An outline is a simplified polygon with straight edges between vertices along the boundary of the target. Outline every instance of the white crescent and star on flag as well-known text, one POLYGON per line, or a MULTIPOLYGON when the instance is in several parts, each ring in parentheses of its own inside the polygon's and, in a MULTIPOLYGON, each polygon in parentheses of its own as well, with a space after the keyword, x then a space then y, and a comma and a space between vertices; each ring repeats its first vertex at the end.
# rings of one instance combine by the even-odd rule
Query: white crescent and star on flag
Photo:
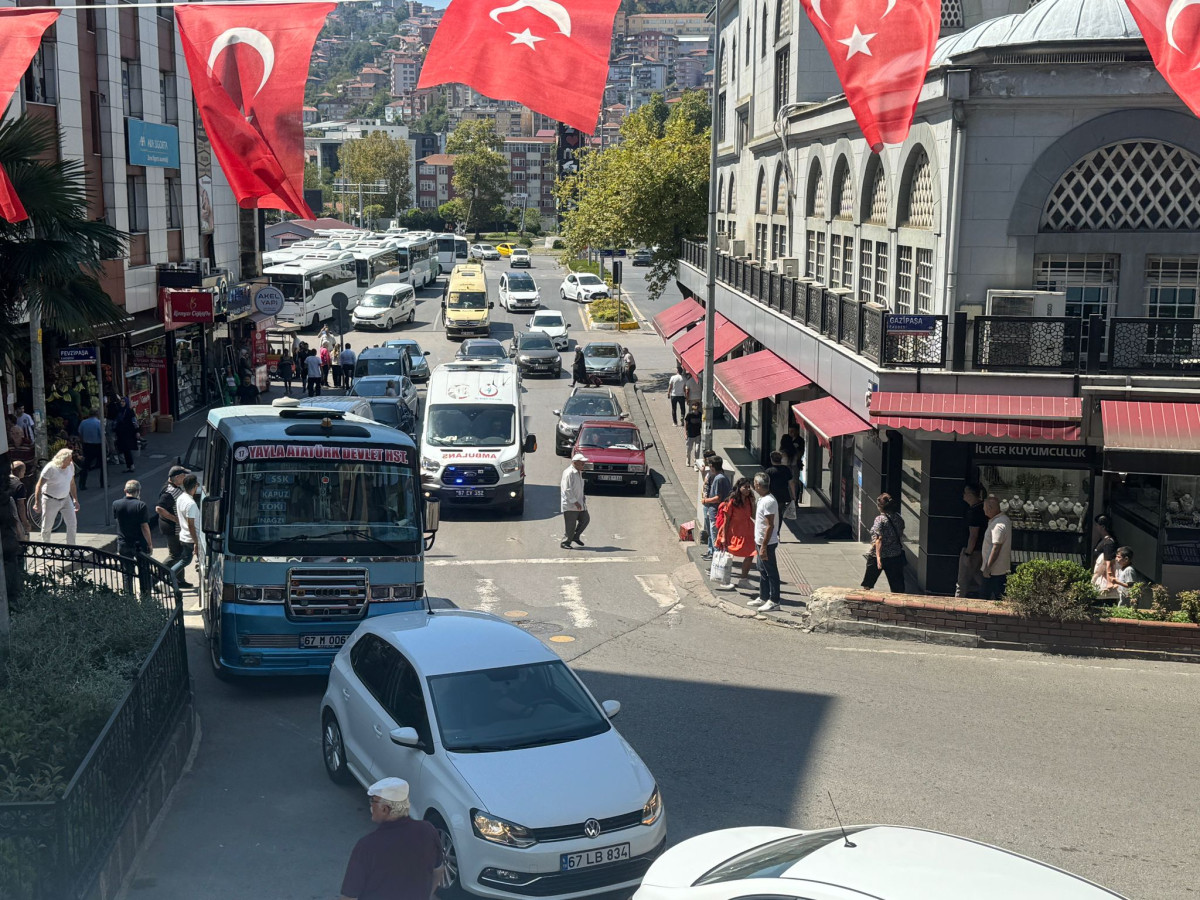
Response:
MULTIPOLYGON (((207 62, 207 74, 212 77, 216 63, 221 53, 225 50, 239 44, 248 45, 262 57, 263 69, 260 83, 252 98, 257 96, 266 85, 274 68, 275 54, 274 46, 269 38, 260 31, 247 27, 234 27, 223 32, 212 42, 207 62)), ((244 115, 247 123, 254 125, 254 114, 246 115, 247 110, 242 107, 243 98, 230 95, 234 103, 244 115)))
MULTIPOLYGON (((566 7, 554 0, 518 0, 510 5, 493 8, 488 17, 500 24, 502 14, 515 12, 525 9, 533 10, 548 19, 558 28, 558 33, 570 38, 572 26, 571 17, 566 7)), ((513 38, 512 45, 525 45, 532 50, 536 50, 536 44, 546 38, 533 34, 529 27, 520 32, 505 32, 513 38)))
MULTIPOLYGON (((869 44, 870 40, 877 36, 878 32, 872 33, 862 33, 857 22, 853 26, 853 32, 846 38, 835 39, 847 47, 846 59, 850 61, 855 55, 862 54, 868 56, 872 56, 869 44)), ((826 27, 833 28, 825 17, 822 5, 823 0, 810 0, 814 13, 826 27)), ((881 16, 880 21, 888 16, 895 6, 898 0, 887 0, 886 8, 881 16)), ((1177 2, 1200 3, 1200 0, 1175 0, 1177 2)))
MULTIPOLYGON (((1168 43, 1175 51, 1182 53, 1184 52, 1177 42, 1175 32, 1179 16, 1192 5, 1200 5, 1200 0, 1172 0, 1165 17, 1165 30, 1168 43)), ((1200 68, 1199 62, 1193 69, 1200 68)))

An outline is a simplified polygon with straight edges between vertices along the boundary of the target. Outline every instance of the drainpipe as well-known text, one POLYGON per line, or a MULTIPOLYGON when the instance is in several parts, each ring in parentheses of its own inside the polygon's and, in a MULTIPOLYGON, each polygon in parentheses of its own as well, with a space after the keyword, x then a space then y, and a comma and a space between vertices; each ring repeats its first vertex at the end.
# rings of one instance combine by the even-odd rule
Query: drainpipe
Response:
MULTIPOLYGON (((966 115, 966 102, 969 98, 970 82, 970 71, 965 69, 952 69, 946 73, 946 93, 951 101, 952 127, 950 140, 951 194, 947 227, 944 280, 944 306, 949 322, 953 320, 956 326, 961 323, 953 314, 958 307, 957 280, 961 223, 961 208, 965 168, 966 115)), ((951 336, 947 333, 943 338, 949 341, 951 336)))

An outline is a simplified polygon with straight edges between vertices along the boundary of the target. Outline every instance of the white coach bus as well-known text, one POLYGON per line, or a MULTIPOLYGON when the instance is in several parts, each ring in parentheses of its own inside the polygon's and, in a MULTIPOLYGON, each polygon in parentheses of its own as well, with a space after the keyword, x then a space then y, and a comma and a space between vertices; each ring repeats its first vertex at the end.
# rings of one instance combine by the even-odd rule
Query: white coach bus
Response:
POLYGON ((282 309, 276 316, 277 321, 304 325, 317 325, 334 317, 335 299, 345 298, 347 312, 355 307, 364 289, 359 283, 357 261, 351 253, 346 251, 318 251, 312 254, 263 269, 268 281, 283 293, 285 301, 282 309))

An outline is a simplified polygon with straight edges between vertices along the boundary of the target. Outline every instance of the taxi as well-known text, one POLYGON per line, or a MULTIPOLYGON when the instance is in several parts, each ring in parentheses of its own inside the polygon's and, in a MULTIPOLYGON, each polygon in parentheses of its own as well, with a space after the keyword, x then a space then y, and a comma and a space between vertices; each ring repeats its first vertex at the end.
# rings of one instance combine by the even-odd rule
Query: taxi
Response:
POLYGON ((510 257, 517 244, 507 243, 501 243, 496 245, 496 249, 501 257, 510 257))

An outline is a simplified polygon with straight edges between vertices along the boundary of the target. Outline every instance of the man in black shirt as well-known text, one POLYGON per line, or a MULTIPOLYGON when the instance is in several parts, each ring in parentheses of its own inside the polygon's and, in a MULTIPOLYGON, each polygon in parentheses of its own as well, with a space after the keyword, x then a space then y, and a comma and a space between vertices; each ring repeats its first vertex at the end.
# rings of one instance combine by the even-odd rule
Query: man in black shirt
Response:
POLYGON ((148 573, 139 562, 135 562, 139 553, 148 554, 154 549, 149 524, 149 510, 140 497, 141 486, 137 480, 129 480, 125 486, 124 497, 113 503, 112 511, 118 530, 118 553, 125 559, 124 568, 125 591, 133 593, 133 576, 135 567, 138 571, 142 594, 149 592, 148 573))
POLYGON ((987 527, 988 518, 984 511, 984 502, 987 493, 980 484, 971 482, 964 485, 963 499, 967 506, 964 516, 965 543, 960 552, 955 597, 979 597, 983 583, 982 568, 982 546, 984 533, 987 527))
POLYGON ((694 401, 684 419, 684 423, 686 439, 686 465, 691 466, 699 462, 699 453, 703 418, 699 401, 694 401))
POLYGON ((243 377, 242 384, 238 387, 236 395, 238 403, 242 405, 251 405, 259 403, 260 393, 252 381, 250 377, 243 377))
POLYGON ((781 518, 793 499, 793 473, 790 467, 784 463, 782 452, 777 450, 770 453, 771 466, 765 470, 769 480, 769 492, 777 501, 779 508, 779 514, 781 518))
MULTIPOLYGON (((165 563, 168 567, 174 566, 180 559, 182 555, 180 528, 176 511, 176 501, 182 492, 182 480, 190 471, 182 466, 174 466, 169 470, 168 479, 161 492, 156 505, 156 510, 160 523, 160 529, 167 541, 168 553, 165 563)), ((180 587, 192 587, 180 578, 180 587)))

